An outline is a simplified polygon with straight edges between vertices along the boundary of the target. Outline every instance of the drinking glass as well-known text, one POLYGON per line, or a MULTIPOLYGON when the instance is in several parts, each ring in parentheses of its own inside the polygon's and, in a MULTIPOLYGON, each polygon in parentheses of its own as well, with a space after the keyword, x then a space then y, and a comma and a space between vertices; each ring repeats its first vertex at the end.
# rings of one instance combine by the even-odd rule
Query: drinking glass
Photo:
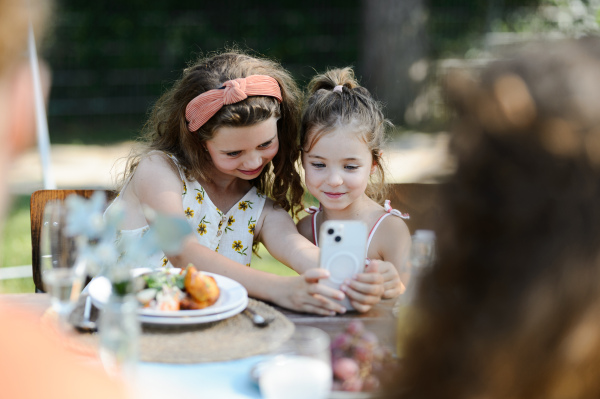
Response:
POLYGON ((265 364, 260 374, 259 381, 259 387, 265 399, 292 399, 311 398, 316 399, 327 398, 330 393, 332 384, 332 374, 329 336, 324 331, 313 327, 297 326, 291 338, 276 350, 272 359, 265 364))
POLYGON ((413 327, 417 319, 418 315, 413 303, 416 295, 420 280, 424 272, 434 263, 436 254, 435 245, 436 238, 434 232, 429 230, 417 230, 412 237, 412 243, 409 257, 403 268, 401 277, 408 282, 407 286, 404 292, 396 301, 392 310, 394 315, 397 319, 396 338, 396 355, 401 359, 404 355, 404 346, 407 339, 413 332, 413 327))
POLYGON ((140 323, 138 319, 138 302, 134 295, 128 295, 122 296, 111 294, 108 302, 103 306, 99 321, 100 346, 99 351, 101 361, 109 375, 127 380, 135 379, 136 367, 139 355, 139 338, 141 334, 140 323))
POLYGON ((74 307, 81 291, 85 275, 84 265, 78 261, 76 238, 68 235, 66 231, 66 225, 67 207, 60 201, 50 201, 45 205, 40 240, 40 258, 42 278, 45 291, 50 295, 52 307, 56 311, 63 326, 74 307))
POLYGON ((403 266, 400 274, 403 281, 409 281, 405 290, 395 303, 393 310, 394 315, 398 317, 398 313, 402 310, 402 308, 409 305, 413 302, 417 287, 424 271, 434 263, 436 254, 435 244, 436 238, 434 232, 429 230, 417 230, 411 238, 412 240, 409 256, 406 262, 403 266))

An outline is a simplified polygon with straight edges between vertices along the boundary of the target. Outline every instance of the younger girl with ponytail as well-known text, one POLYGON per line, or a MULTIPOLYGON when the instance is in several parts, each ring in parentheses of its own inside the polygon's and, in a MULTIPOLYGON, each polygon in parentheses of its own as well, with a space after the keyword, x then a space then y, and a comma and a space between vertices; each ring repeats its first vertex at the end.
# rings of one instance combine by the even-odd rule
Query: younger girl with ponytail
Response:
MULTIPOLYGON (((309 84, 309 97, 302 116, 301 131, 302 162, 305 172, 305 185, 308 190, 320 203, 320 208, 312 207, 306 210, 311 214, 302 219, 297 226, 302 235, 318 245, 318 233, 320 225, 327 220, 361 220, 371 229, 368 238, 367 258, 378 264, 379 272, 384 278, 384 298, 395 297, 403 291, 403 285, 399 277, 399 270, 407 259, 411 243, 409 230, 402 219, 409 216, 391 208, 389 201, 383 201, 385 194, 384 170, 382 166, 382 149, 386 127, 392 124, 383 117, 381 106, 368 91, 357 83, 351 68, 331 70, 313 78, 309 84)), ((348 285, 342 284, 341 291, 348 290, 348 285)))

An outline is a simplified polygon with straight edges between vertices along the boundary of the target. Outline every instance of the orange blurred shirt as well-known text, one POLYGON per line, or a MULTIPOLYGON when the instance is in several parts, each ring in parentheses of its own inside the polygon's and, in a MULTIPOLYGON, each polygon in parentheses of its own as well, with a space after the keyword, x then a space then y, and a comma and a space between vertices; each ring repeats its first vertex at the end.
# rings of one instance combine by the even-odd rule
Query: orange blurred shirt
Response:
POLYGON ((40 319, 13 305, 3 304, 0 296, 0 398, 21 399, 52 397, 64 399, 127 398, 125 386, 107 375, 99 365, 86 364, 81 357, 69 352, 54 340, 44 334, 40 327, 40 319))

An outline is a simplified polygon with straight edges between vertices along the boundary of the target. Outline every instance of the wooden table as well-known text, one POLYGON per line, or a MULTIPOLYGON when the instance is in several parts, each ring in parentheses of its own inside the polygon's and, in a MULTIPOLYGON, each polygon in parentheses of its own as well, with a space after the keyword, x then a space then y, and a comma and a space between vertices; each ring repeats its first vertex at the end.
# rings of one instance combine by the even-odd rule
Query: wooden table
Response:
MULTIPOLYGON (((351 320, 357 319, 364 323, 367 329, 375 333, 382 344, 392 349, 395 347, 395 319, 392 313, 393 300, 384 300, 379 304, 372 308, 369 312, 363 313, 351 312, 347 314, 328 317, 313 315, 304 313, 300 313, 274 306, 295 324, 300 325, 317 327, 327 332, 332 338, 339 333, 343 331, 351 320)), ((29 294, 0 294, 0 301, 6 303, 24 307, 41 317, 46 310, 50 305, 50 297, 46 294, 33 293, 29 294)))

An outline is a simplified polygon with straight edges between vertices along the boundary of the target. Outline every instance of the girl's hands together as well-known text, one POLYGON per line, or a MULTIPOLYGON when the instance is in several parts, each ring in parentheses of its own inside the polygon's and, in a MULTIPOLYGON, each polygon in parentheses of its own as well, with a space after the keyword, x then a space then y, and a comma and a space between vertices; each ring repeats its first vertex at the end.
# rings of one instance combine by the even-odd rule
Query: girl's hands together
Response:
POLYGON ((390 262, 379 260, 371 260, 371 264, 376 262, 380 274, 382 275, 383 279, 384 292, 382 296, 383 299, 387 299, 394 298, 398 296, 404 292, 405 288, 400 278, 398 271, 394 265, 390 262))
POLYGON ((379 271, 379 262, 372 262, 365 268, 365 272, 357 274, 354 278, 345 281, 340 288, 348 297, 353 307, 358 311, 362 313, 367 312, 374 305, 379 303, 384 293, 384 279, 382 275, 379 271))
POLYGON ((367 312, 371 307, 379 302, 386 292, 386 287, 389 287, 389 295, 397 296, 401 289, 402 285, 395 269, 391 263, 382 261, 371 261, 363 273, 358 274, 352 279, 345 281, 338 291, 323 284, 319 284, 320 280, 329 277, 329 273, 326 269, 317 268, 311 269, 296 277, 284 277, 285 282, 278 285, 278 289, 274 296, 274 302, 283 307, 297 311, 328 316, 333 316, 337 313, 345 313, 347 309, 333 300, 342 300, 346 295, 355 309, 362 313, 367 312))
POLYGON ((345 293, 322 284, 318 284, 319 280, 329 277, 329 273, 326 269, 316 268, 308 270, 300 276, 294 277, 285 277, 286 282, 279 285, 279 289, 275 296, 275 302, 280 306, 297 311, 322 315, 327 316, 332 316, 338 313, 344 313, 346 309, 331 299, 342 300, 345 293))

